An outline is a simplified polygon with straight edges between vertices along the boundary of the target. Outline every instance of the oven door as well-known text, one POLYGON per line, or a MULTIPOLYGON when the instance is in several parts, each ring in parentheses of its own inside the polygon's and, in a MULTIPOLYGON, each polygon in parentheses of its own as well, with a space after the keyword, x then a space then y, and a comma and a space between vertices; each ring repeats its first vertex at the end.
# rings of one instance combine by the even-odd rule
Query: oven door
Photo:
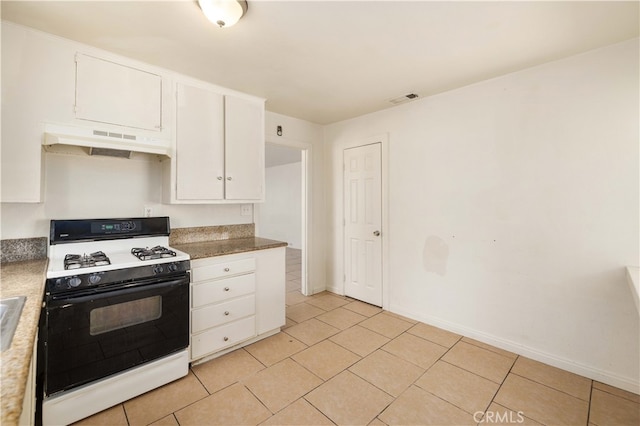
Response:
POLYGON ((189 274, 161 281, 154 279, 128 284, 116 289, 110 289, 87 295, 48 296, 46 300, 45 339, 44 355, 45 369, 44 393, 48 396, 92 382, 184 349, 189 345, 189 274))

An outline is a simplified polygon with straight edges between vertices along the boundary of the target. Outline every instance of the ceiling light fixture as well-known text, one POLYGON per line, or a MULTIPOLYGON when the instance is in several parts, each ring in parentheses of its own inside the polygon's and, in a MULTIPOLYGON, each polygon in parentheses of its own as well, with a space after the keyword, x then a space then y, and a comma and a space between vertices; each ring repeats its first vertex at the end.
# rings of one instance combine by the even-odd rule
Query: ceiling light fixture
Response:
POLYGON ((239 21, 239 20, 246 12, 248 8, 247 2, 243 0, 198 0, 198 3, 204 14, 209 20, 217 25, 221 28, 225 28, 230 27, 239 21))

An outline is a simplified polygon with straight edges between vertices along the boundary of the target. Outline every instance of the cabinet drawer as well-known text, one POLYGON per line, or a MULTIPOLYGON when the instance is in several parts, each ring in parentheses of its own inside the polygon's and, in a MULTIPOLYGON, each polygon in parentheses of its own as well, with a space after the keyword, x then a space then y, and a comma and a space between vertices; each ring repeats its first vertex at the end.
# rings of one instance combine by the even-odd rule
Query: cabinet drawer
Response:
POLYGON ((256 267, 255 257, 241 260, 227 262, 223 262, 216 264, 198 267, 194 267, 192 270, 192 279, 194 283, 212 279, 221 278, 228 276, 240 274, 254 271, 256 267))
POLYGON ((191 323, 192 333, 197 333, 201 331, 240 319, 251 315, 255 315, 255 295, 251 295, 217 304, 204 306, 193 310, 191 314, 191 323))
POLYGON ((206 355, 236 344, 255 336, 256 332, 255 316, 251 316, 240 320, 217 327, 192 336, 191 341, 191 359, 194 360, 206 355))
POLYGON ((251 273, 226 279, 207 282, 192 285, 192 306, 194 308, 214 303, 249 294, 255 292, 255 274, 251 273))

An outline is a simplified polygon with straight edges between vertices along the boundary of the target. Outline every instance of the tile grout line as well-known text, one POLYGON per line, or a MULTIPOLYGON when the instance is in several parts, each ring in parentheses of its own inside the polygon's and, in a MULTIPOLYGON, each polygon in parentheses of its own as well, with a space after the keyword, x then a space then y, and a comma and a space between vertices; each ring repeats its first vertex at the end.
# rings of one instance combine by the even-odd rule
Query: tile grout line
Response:
POLYGON ((588 405, 587 420, 586 425, 588 426, 590 421, 591 413, 591 407, 593 395, 594 384, 594 380, 591 380, 590 392, 589 397, 588 405))
MULTIPOLYGON (((510 373, 512 375, 512 371, 516 363, 520 356, 516 354, 516 357, 510 367, 508 371, 505 375, 498 387, 489 404, 485 410, 485 412, 482 417, 483 419, 486 414, 487 410, 491 405, 493 403, 503 406, 494 400, 502 388, 503 385, 510 373)), ((513 411, 511 408, 505 406, 508 410, 513 411)))
MULTIPOLYGON (((578 397, 562 390, 538 381, 529 377, 524 376, 520 374, 513 372, 509 372, 512 374, 529 381, 540 385, 552 390, 554 390, 558 392, 573 398, 579 401, 585 402, 589 403, 590 401, 578 397)), ((590 391, 590 396, 591 394, 591 389, 590 391)), ((581 376, 579 377, 583 377, 585 376, 581 376)), ((591 379, 588 380, 592 381, 591 379)))
MULTIPOLYGON (((627 397, 619 395, 603 389, 597 388, 596 387, 592 385, 592 390, 596 390, 600 392, 602 392, 617 398, 626 400, 627 401, 640 405, 640 399, 636 401, 627 397)), ((635 394, 635 393, 624 390, 625 389, 615 388, 622 390, 622 391, 631 393, 631 394, 636 396, 640 396, 640 394, 635 394)), ((593 384, 594 383, 598 382, 596 380, 592 380, 593 384)), ((603 382, 599 382, 597 383, 601 383, 603 382)), ((609 386, 611 385, 606 385, 609 386)))

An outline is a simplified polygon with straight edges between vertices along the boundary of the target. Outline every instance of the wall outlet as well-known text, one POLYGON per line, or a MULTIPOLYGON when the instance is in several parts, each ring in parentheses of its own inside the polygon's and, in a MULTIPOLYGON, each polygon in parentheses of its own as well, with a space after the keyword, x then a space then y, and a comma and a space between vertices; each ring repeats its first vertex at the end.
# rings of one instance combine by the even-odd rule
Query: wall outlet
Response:
POLYGON ((245 204, 241 205, 241 216, 251 216, 252 214, 252 209, 253 205, 251 204, 245 204))
POLYGON ((144 206, 144 217, 152 217, 153 213, 153 210, 151 206, 144 206))

